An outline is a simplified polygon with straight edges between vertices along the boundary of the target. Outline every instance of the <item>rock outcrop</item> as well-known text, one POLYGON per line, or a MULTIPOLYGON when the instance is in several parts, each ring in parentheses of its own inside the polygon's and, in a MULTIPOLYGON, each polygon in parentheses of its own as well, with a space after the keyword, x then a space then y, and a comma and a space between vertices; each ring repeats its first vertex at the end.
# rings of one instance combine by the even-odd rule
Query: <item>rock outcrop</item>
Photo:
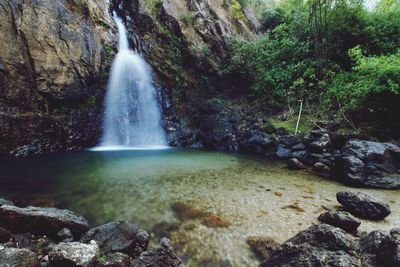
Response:
POLYGON ((112 222, 99 226, 90 230, 82 237, 81 241, 87 243, 93 240, 98 244, 102 252, 109 253, 122 252, 131 256, 135 256, 136 257, 141 254, 141 252, 146 250, 149 240, 149 235, 147 232, 140 229, 135 225, 129 223, 125 221, 118 221, 112 222))
POLYGON ((69 266, 86 267, 90 267, 95 266, 94 264, 98 256, 100 256, 100 251, 98 246, 94 240, 88 244, 81 243, 77 242, 64 243, 64 242, 58 244, 50 251, 49 255, 49 259, 50 265, 57 266, 69 266))
POLYGON ((325 224, 319 224, 321 225, 312 226, 283 243, 282 249, 274 253, 272 257, 263 263, 261 266, 310 266, 335 266, 340 267, 359 266, 356 250, 357 250, 354 240, 351 236, 341 229, 325 224))
POLYGON ((42 208, 34 207, 20 208, 9 205, 2 205, 0 215, 0 225, 6 225, 7 229, 0 227, 0 267, 72 266, 83 267, 146 267, 150 266, 161 267, 167 266, 172 267, 184 267, 181 259, 175 254, 170 240, 164 238, 160 240, 159 244, 149 249, 147 247, 150 238, 148 233, 135 225, 124 221, 111 222, 86 231, 88 227, 85 219, 81 216, 68 210, 59 210, 52 208, 42 208), (82 231, 86 232, 80 241, 74 241, 81 235, 82 231))
POLYGON ((111 41, 108 35, 110 20, 107 1, 81 1, 61 0, 55 1, 47 0, 29 1, 19 0, 15 1, 0 0, 0 42, 2 46, 0 54, 0 157, 23 156, 60 150, 67 150, 81 148, 95 143, 100 130, 101 104, 104 91, 106 68, 106 51, 103 45, 111 41), (104 12, 99 8, 105 8, 104 12))
POLYGON ((160 266, 180 267, 184 267, 184 265, 180 259, 176 255, 173 250, 171 243, 168 239, 164 238, 160 240, 159 244, 145 252, 141 253, 139 257, 132 262, 134 267, 160 266))
POLYGON ((357 140, 350 140, 343 148, 340 156, 336 157, 336 169, 338 173, 338 176, 342 177, 346 182, 357 185, 379 188, 395 189, 400 188, 400 149, 398 146, 388 143, 382 143, 357 140))
POLYGON ((0 246, 0 266, 11 267, 17 266, 30 267, 37 267, 39 263, 36 254, 27 249, 12 248, 8 248, 1 245, 0 246))
POLYGON ((0 207, 0 226, 10 230, 15 233, 23 233, 27 232, 35 234, 46 234, 56 236, 58 232, 64 228, 69 228, 77 239, 80 236, 89 229, 87 221, 80 215, 68 210, 63 210, 52 208, 33 207, 31 206, 24 208, 8 205, 4 205, 0 207))

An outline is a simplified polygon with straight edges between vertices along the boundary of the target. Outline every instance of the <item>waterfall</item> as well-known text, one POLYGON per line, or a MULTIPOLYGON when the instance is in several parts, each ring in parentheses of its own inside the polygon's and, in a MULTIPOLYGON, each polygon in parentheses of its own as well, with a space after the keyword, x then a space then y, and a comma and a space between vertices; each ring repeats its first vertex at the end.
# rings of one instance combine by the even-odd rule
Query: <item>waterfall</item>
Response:
POLYGON ((157 100, 157 91, 153 81, 152 70, 150 66, 141 56, 130 49, 125 26, 121 18, 117 16, 114 11, 114 19, 118 27, 119 35, 119 50, 113 62, 105 102, 105 108, 102 139, 100 148, 106 149, 111 147, 130 148, 151 148, 164 147, 167 145, 165 132, 162 126, 162 117, 159 104, 157 100))

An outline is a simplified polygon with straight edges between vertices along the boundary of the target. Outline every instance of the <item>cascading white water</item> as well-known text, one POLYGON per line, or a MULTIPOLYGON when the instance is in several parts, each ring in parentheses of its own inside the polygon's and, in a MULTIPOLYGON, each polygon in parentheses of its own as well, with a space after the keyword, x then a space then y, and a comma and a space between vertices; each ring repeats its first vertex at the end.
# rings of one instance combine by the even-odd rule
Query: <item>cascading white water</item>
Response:
POLYGON ((112 65, 110 78, 105 103, 105 109, 103 131, 101 146, 106 149, 109 147, 123 147, 150 148, 166 146, 166 137, 165 132, 162 126, 162 118, 160 108, 157 99, 157 93, 153 81, 152 70, 149 64, 138 54, 129 49, 129 44, 126 29, 121 18, 114 13, 114 19, 118 27, 119 35, 119 51, 114 60, 112 65))

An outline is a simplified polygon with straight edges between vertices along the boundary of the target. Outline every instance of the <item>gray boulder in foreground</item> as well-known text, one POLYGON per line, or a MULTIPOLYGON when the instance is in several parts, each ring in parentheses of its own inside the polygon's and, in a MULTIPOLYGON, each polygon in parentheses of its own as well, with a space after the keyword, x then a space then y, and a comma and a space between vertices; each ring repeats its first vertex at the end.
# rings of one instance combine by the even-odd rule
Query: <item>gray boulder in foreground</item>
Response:
POLYGON ((96 241, 99 246, 102 253, 107 253, 120 252, 125 253, 131 256, 138 256, 142 251, 146 250, 149 240, 149 234, 145 231, 140 229, 135 225, 129 223, 125 221, 115 221, 97 227, 90 230, 82 237, 81 242, 88 243, 92 240, 96 241))
POLYGON ((0 208, 0 226, 10 230, 14 233, 24 233, 28 232, 34 234, 56 236, 58 232, 64 228, 70 229, 75 236, 78 237, 88 230, 88 222, 80 215, 71 211, 62 209, 51 208, 33 207, 31 206, 24 208, 8 205, 2 205, 0 208))
POLYGON ((386 204, 381 201, 374 198, 366 194, 359 192, 339 192, 336 196, 339 203, 343 205, 345 209, 355 216, 363 219, 376 220, 381 220, 388 216, 391 212, 390 207, 386 204))
POLYGON ((274 253, 271 258, 261 264, 264 267, 290 266, 315 267, 319 266, 352 267, 359 267, 359 259, 356 252, 357 247, 353 237, 341 229, 327 224, 321 224, 319 225, 311 226, 283 243, 282 249, 274 253))
POLYGON ((39 263, 36 254, 27 249, 11 248, 5 247, 1 245, 0 246, 0 266, 3 267, 37 267, 39 263))
POLYGON ((50 266, 68 266, 89 267, 94 266, 97 259, 100 255, 100 251, 98 246, 94 240, 90 244, 86 244, 77 242, 62 242, 58 244, 51 250, 49 254, 49 258, 50 266))
POLYGON ((170 239, 164 238, 160 240, 159 244, 145 252, 141 253, 139 257, 132 262, 134 267, 167 267, 165 266, 172 267, 184 267, 184 265, 180 259, 175 255, 170 239))

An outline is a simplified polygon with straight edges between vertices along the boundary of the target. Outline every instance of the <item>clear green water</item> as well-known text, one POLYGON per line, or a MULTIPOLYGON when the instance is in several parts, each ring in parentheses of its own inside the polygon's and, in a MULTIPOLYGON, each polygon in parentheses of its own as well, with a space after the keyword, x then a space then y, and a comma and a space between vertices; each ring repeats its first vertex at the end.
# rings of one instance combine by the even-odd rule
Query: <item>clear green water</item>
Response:
POLYGON ((68 208, 85 216, 93 226, 117 219, 129 220, 152 233, 153 226, 162 222, 173 223, 176 229, 169 234, 178 253, 188 266, 257 266, 258 262, 248 247, 245 240, 250 236, 262 236, 274 238, 277 242, 282 242, 300 231, 317 222, 318 215, 325 211, 323 207, 334 209, 337 204, 335 197, 336 192, 344 190, 363 191, 379 198, 389 203, 393 213, 382 222, 362 222, 361 230, 388 229, 399 225, 400 191, 386 191, 348 188, 340 184, 317 177, 306 171, 288 171, 283 163, 268 161, 253 157, 217 152, 183 149, 169 149, 171 150, 86 152, 51 155, 35 159, 6 162, 0 162, 0 196, 16 199, 32 200, 43 199, 58 201, 63 208, 68 208), (177 202, 185 204, 204 213, 217 215, 229 222, 231 226, 219 228, 208 227, 201 222, 205 218, 179 219, 170 206, 177 202))

